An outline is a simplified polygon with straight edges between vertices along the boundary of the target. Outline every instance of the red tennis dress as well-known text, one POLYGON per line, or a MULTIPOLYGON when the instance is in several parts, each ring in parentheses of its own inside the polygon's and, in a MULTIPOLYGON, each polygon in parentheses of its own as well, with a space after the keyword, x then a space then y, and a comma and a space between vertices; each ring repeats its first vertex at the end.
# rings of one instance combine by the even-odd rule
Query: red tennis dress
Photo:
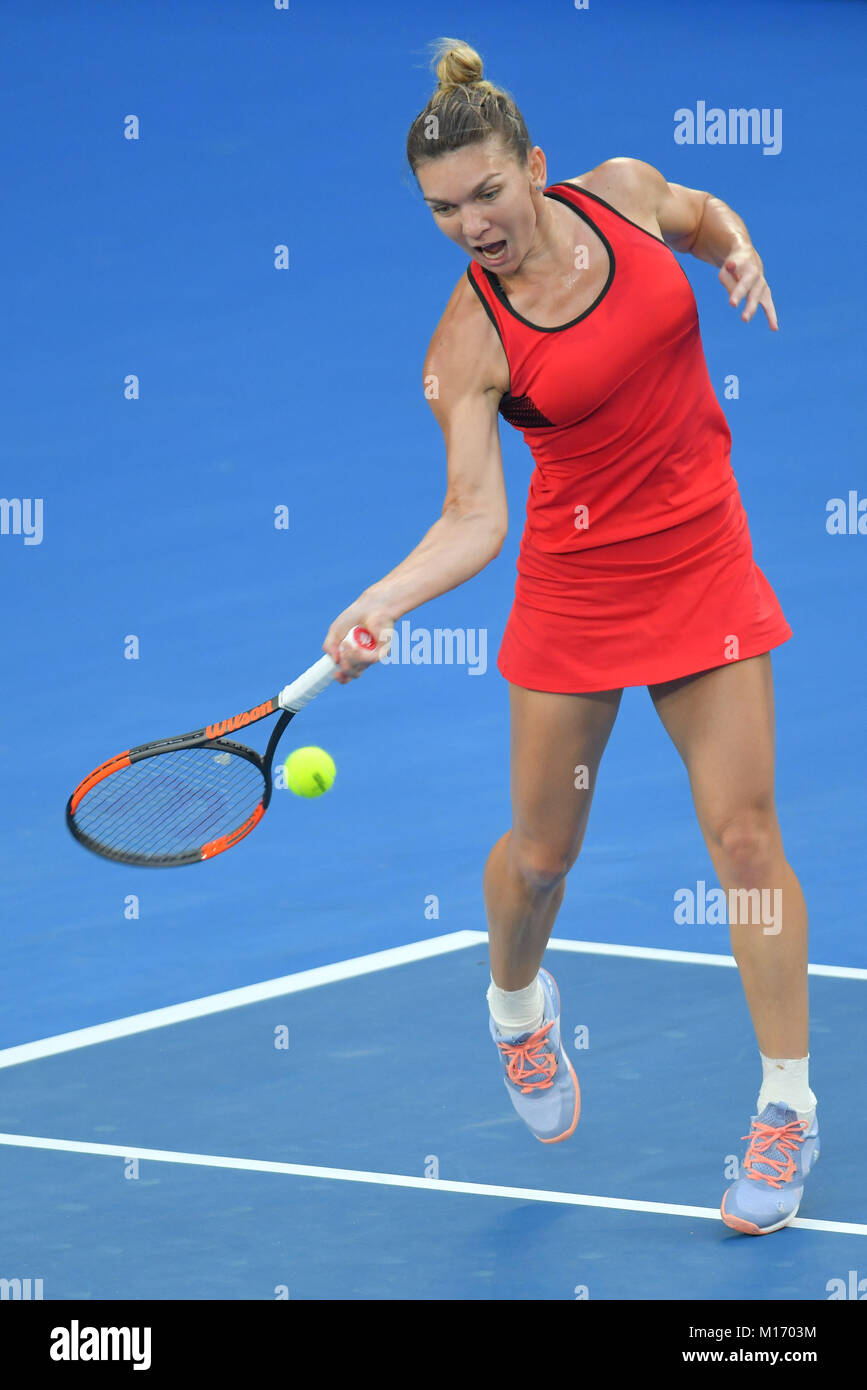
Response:
POLYGON ((599 236, 609 255, 609 277, 593 304, 577 318, 557 328, 536 327, 513 309, 496 274, 472 261, 466 272, 501 339, 510 370, 510 391, 500 400, 500 414, 522 432, 535 461, 518 561, 514 602, 498 655, 498 669, 507 680, 535 690, 576 693, 658 683, 764 653, 793 635, 772 588, 754 561, 747 519, 730 462, 731 434, 711 384, 701 342, 697 309, 690 283, 670 247, 585 189, 559 182, 544 193, 566 205, 599 236))

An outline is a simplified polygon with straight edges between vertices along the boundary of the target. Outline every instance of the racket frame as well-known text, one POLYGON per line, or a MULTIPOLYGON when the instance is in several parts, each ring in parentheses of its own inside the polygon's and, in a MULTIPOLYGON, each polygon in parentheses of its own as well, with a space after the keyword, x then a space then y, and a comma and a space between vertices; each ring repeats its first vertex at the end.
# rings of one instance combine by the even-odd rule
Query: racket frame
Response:
MULTIPOLYGON (((116 862, 139 867, 165 868, 203 862, 232 847, 252 831, 262 818, 270 803, 273 787, 271 767, 276 748, 288 724, 297 712, 331 683, 338 666, 327 654, 275 696, 239 714, 192 732, 142 744, 106 760, 81 781, 69 798, 66 808, 66 825, 76 840, 94 853, 116 862), (258 768, 263 780, 262 798, 248 818, 238 827, 185 854, 150 856, 114 849, 89 836, 76 824, 75 813, 85 795, 101 782, 130 765, 154 756, 193 748, 206 748, 244 758, 258 768), (225 736, 271 716, 281 710, 263 754, 225 736)), ((375 650, 376 640, 367 629, 356 625, 343 640, 350 645, 365 650, 375 650)))
MULTIPOLYGON (((72 835, 87 848, 105 858, 138 867, 170 867, 202 862, 235 845, 255 828, 269 806, 273 790, 271 767, 277 746, 295 711, 283 710, 270 735, 265 751, 261 754, 247 745, 222 737, 210 737, 210 730, 221 725, 213 725, 185 734, 148 742, 109 759, 89 774, 72 793, 66 806, 66 823, 72 835), (193 748, 206 748, 244 758, 256 767, 263 779, 263 796, 252 813, 239 827, 184 855, 149 856, 115 850, 90 836, 76 824, 75 812, 84 796, 102 781, 129 766, 152 757, 193 748)), ((253 707, 223 724, 234 727, 245 727, 268 717, 280 708, 279 697, 275 696, 269 701, 253 707)))

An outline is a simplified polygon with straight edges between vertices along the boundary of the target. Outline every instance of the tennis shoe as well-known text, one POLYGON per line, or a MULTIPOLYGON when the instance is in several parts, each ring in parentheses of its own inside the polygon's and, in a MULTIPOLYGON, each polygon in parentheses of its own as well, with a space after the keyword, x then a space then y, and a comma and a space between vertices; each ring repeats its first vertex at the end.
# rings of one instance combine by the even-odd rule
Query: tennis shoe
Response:
POLYGON ((491 1036, 498 1047, 504 1072, 504 1082, 515 1110, 537 1139, 544 1143, 557 1143, 571 1136, 577 1125, 580 1108, 580 1090, 575 1073, 563 1047, 560 1032, 560 997, 556 983, 548 971, 541 969, 539 975, 545 1002, 543 1024, 535 1031, 509 1036, 500 1033, 492 1016, 490 1020, 491 1036))
POLYGON ((723 1221, 731 1228, 745 1234, 760 1235, 774 1232, 793 1220, 801 1202, 805 1180, 819 1157, 819 1140, 818 1123, 815 1117, 809 1130, 805 1121, 799 1121, 795 1112, 780 1102, 766 1105, 760 1116, 752 1117, 750 1134, 742 1137, 749 1140, 739 1179, 725 1191, 720 1208, 723 1221))

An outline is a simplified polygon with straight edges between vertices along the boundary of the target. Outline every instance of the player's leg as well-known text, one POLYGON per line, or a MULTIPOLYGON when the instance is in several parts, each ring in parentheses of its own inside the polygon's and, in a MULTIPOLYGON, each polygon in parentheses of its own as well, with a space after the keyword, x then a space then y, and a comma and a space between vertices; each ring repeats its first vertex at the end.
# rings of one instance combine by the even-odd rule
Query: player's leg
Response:
POLYGON ((770 655, 765 654, 650 688, 651 698, 687 768, 698 820, 727 902, 731 941, 761 1053, 763 1078, 740 1177, 726 1190, 721 1208, 723 1219, 734 1229, 751 1234, 767 1234, 787 1224, 798 1211, 805 1179, 819 1153, 818 1128, 808 1074, 807 912, 801 887, 786 857, 776 811, 774 785, 774 701, 770 655))
POLYGON ((580 1088, 560 1034, 560 1001, 556 981, 540 964, 564 893, 565 877, 578 855, 585 832, 599 764, 620 704, 622 690, 580 695, 562 695, 533 691, 511 685, 511 774, 513 825, 491 850, 483 879, 490 940, 491 982, 488 991, 491 1035, 499 1051, 506 1089, 516 1111, 537 1139, 549 1144, 565 1140, 575 1131, 580 1111, 580 1088))
POLYGON ((731 941, 760 1048, 767 1057, 805 1057, 808 1043, 807 916, 803 893, 785 854, 775 806, 774 775, 774 705, 770 656, 766 654, 649 688, 654 705, 687 768, 698 821, 720 883, 728 896, 731 941), (732 903, 747 920, 732 921, 732 903))
POLYGON ((536 977, 565 889, 565 877, 577 858, 585 834, 599 765, 619 708, 622 690, 583 694, 556 694, 529 690, 510 684, 512 826, 492 848, 484 873, 484 892, 490 942, 491 974, 500 989, 512 991, 526 987, 536 977))

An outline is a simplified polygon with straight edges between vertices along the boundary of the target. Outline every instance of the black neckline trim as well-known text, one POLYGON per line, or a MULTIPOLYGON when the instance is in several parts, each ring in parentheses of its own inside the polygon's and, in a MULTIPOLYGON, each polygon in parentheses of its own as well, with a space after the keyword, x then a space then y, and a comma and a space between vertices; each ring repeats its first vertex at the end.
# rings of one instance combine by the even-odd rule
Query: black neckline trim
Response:
POLYGON ((572 320, 560 325, 547 327, 536 324, 521 315, 512 305, 496 274, 483 265, 479 266, 499 301, 508 312, 520 322, 534 331, 542 333, 556 333, 572 327, 579 323, 597 308, 608 292, 614 280, 616 264, 613 248, 605 235, 589 216, 579 208, 568 196, 545 190, 543 196, 552 198, 569 207, 573 212, 590 226, 606 248, 609 258, 609 272, 605 284, 597 297, 586 310, 572 320))
POLYGON ((466 268, 466 275, 471 285, 494 328, 496 331, 501 343, 505 350, 505 345, 499 324, 491 306, 472 273, 473 261, 466 268))
POLYGON ((559 186, 577 189, 591 199, 605 207, 609 211, 647 236, 657 244, 663 246, 677 265, 688 285, 692 288, 691 283, 682 263, 670 245, 661 237, 657 236, 629 218, 618 209, 596 194, 592 193, 581 185, 567 181, 560 181, 559 186))
POLYGON ((671 250, 663 238, 657 236, 629 218, 612 205, 598 195, 593 193, 582 185, 570 181, 564 180, 552 187, 560 186, 577 190, 601 205, 627 223, 645 234, 657 243, 671 250))

